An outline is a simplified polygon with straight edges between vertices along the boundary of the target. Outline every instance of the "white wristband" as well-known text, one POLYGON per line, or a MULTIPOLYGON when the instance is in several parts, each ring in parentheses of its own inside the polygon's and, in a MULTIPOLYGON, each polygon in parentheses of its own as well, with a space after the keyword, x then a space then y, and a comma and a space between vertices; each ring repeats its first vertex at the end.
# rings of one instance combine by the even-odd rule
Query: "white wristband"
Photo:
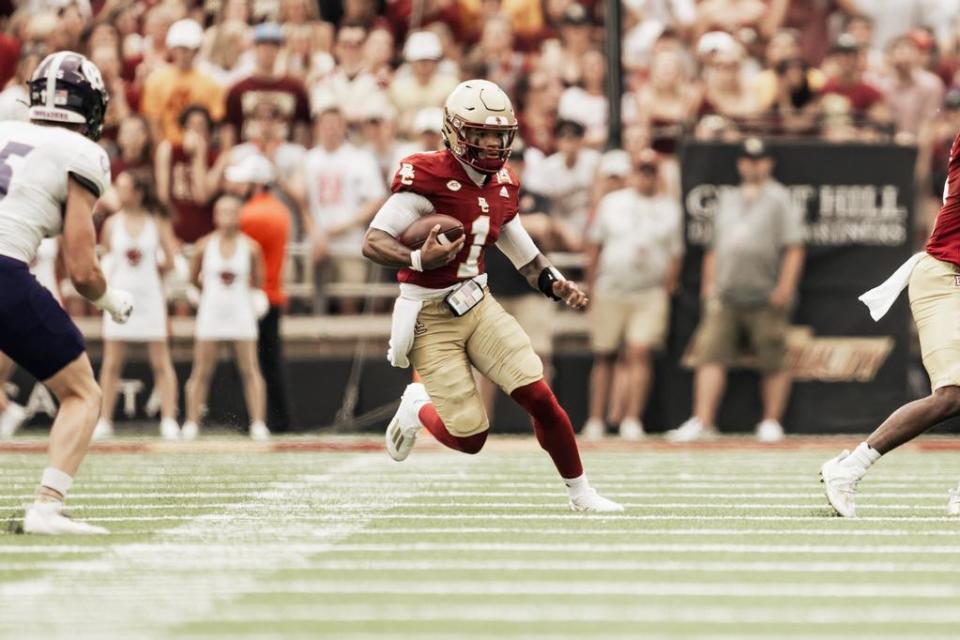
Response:
POLYGON ((421 255, 421 251, 420 249, 410 252, 410 257, 411 263, 410 268, 415 271, 421 272, 423 271, 421 255))

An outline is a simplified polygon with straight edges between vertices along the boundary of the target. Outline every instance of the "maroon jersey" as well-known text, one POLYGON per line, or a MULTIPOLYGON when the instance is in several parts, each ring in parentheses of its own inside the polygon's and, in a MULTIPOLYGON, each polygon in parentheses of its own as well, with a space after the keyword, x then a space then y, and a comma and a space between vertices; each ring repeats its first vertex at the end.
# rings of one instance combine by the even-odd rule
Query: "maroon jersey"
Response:
POLYGON ((241 140, 245 141, 255 137, 253 132, 249 130, 251 120, 271 113, 281 121, 284 128, 283 137, 288 140, 292 139, 294 124, 299 123, 309 126, 311 121, 308 95, 301 81, 292 77, 273 79, 250 77, 240 81, 230 88, 225 99, 225 122, 234 126, 241 140))
MULTIPOLYGON (((187 243, 195 242, 214 229, 213 218, 213 202, 201 203, 195 202, 192 196, 196 188, 193 184, 192 159, 184 150, 181 144, 174 144, 172 150, 170 161, 170 197, 174 212, 173 227, 176 237, 187 243)), ((212 149, 208 151, 207 164, 208 169, 214 164, 219 153, 212 149)))
POLYGON ((391 187, 393 193, 409 191, 423 196, 430 200, 436 212, 449 215, 461 221, 466 235, 464 246, 454 261, 440 268, 419 272, 404 267, 398 274, 398 281, 435 289, 445 288, 484 273, 484 255, 486 248, 496 243, 503 225, 516 216, 519 208, 519 180, 507 165, 496 174, 489 176, 484 186, 477 186, 451 151, 443 150, 412 155, 402 160, 391 187))
POLYGON ((926 252, 937 259, 955 264, 960 265, 960 133, 954 142, 950 153, 947 174, 947 180, 944 190, 942 207, 936 219, 935 225, 926 246, 926 252))

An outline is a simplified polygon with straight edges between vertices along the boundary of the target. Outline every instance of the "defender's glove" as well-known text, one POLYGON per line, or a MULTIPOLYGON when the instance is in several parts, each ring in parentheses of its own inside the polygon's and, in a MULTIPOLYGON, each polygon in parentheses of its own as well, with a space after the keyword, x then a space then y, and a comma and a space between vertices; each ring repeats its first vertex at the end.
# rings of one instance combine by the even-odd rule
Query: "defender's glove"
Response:
POLYGON ((97 308, 109 313, 114 321, 120 324, 126 323, 132 313, 133 307, 133 296, 128 292, 121 290, 108 288, 104 294, 97 300, 93 303, 97 308))

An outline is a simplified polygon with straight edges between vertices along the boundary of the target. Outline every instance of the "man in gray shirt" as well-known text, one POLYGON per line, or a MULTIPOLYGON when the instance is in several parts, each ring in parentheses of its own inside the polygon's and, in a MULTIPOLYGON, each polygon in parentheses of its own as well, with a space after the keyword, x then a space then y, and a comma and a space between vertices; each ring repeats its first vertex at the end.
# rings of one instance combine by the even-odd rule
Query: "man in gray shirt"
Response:
POLYGON ((683 442, 716 436, 715 419, 725 386, 727 369, 736 358, 741 335, 749 342, 755 368, 762 373, 763 421, 757 425, 757 438, 771 443, 784 437, 780 423, 789 395, 791 380, 789 371, 784 367, 786 326, 804 261, 802 212, 795 207, 786 188, 771 177, 774 162, 765 144, 755 137, 744 141, 737 163, 742 182, 739 186, 722 191, 717 205, 713 238, 703 259, 702 296, 705 313, 693 338, 693 349, 696 366, 693 416, 666 436, 670 441, 683 442))

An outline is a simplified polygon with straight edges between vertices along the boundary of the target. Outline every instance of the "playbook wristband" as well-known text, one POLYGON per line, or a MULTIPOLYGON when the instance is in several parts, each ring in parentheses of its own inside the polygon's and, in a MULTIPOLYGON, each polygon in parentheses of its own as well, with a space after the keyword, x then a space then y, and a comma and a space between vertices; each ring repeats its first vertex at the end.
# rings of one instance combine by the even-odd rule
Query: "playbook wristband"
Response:
POLYGON ((415 271, 419 272, 423 272, 422 259, 421 250, 418 249, 410 252, 410 262, 411 260, 410 268, 415 271))
POLYGON ((562 299, 553 291, 553 284, 563 279, 562 274, 555 268, 551 266, 543 269, 538 276, 538 288, 547 298, 558 301, 562 299))

